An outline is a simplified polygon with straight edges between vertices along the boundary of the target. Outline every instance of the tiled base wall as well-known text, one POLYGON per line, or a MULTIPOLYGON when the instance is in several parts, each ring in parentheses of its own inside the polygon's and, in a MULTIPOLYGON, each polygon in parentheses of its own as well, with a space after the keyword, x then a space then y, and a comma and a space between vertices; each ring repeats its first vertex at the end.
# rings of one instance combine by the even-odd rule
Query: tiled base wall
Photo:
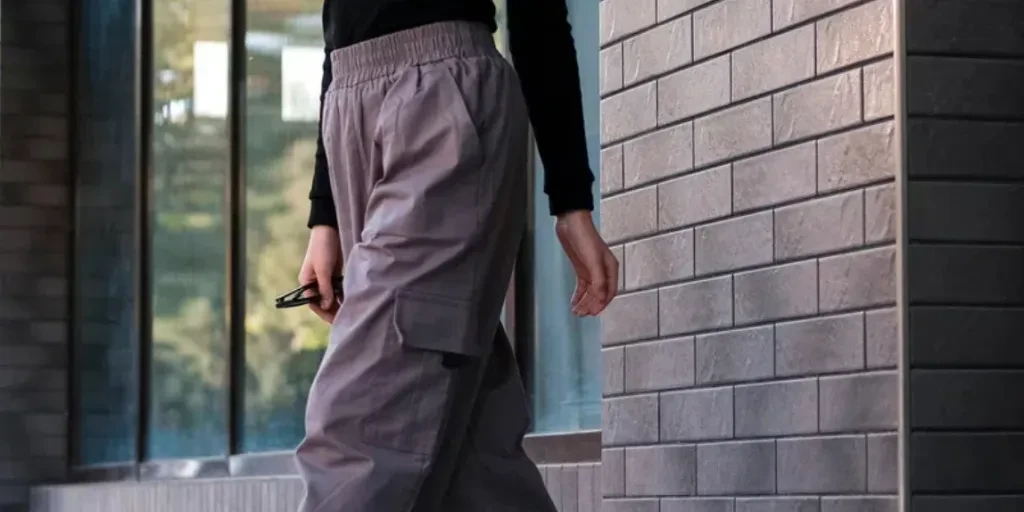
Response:
POLYGON ((550 494, 560 512, 599 512, 601 508, 601 476, 599 463, 589 463, 587 464, 543 465, 539 467, 550 494))
MULTIPOLYGON (((245 478, 184 481, 140 482, 49 486, 33 489, 31 512, 291 512, 296 510, 302 495, 301 483, 297 478, 275 477, 271 478, 245 478)), ((597 464, 540 466, 541 471, 553 499, 561 512, 598 512, 600 508, 600 475, 597 464)))

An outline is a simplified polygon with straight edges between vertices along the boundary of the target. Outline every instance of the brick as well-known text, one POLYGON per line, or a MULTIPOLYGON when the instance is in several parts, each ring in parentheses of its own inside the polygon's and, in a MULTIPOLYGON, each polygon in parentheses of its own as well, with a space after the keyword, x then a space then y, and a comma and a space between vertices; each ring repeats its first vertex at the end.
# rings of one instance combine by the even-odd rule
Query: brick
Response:
POLYGON ((876 187, 869 188, 864 191, 865 212, 865 242, 870 243, 889 241, 894 241, 896 237, 896 197, 894 184, 888 184, 876 187))
POLYGON ((865 66, 863 70, 863 76, 864 116, 866 122, 894 115, 895 110, 894 68, 892 58, 884 61, 865 66))
POLYGON ((913 434, 909 444, 910 451, 909 458, 910 486, 920 494, 1019 494, 1024 487, 1024 460, 1020 456, 1024 447, 1024 434, 1002 432, 980 433, 930 433, 920 432, 913 434))
POLYGON ((724 0, 694 12, 694 56, 698 59, 730 49, 767 34, 771 31, 771 0, 724 0))
POLYGON ((735 512, 820 512, 819 503, 819 498, 815 497, 766 497, 748 498, 740 497, 736 499, 736 507, 735 512))
POLYGON ((859 369, 864 368, 864 322, 862 313, 855 313, 846 315, 797 321, 776 325, 775 331, 776 343, 775 363, 777 375, 782 376, 826 373, 859 369))
POLYGON ((898 512, 899 508, 899 503, 897 498, 893 497, 870 497, 848 496, 822 497, 822 512, 898 512))
POLYGON ((891 434, 868 434, 867 443, 868 492, 873 493, 898 493, 898 434, 891 434))
POLYGON ((898 320, 895 308, 882 310, 870 311, 865 314, 866 330, 866 363, 868 368, 887 368, 897 366, 899 361, 899 341, 898 320))
POLYGON ((922 429, 974 430, 978 429, 993 430, 1019 430, 1024 427, 1024 406, 1015 394, 1006 392, 1024 384, 1024 370, 946 370, 914 369, 910 377, 910 384, 913 394, 913 399, 910 405, 910 417, 914 427, 922 429))
POLYGON ((731 167, 726 165, 701 171, 670 181, 658 183, 658 225, 660 229, 671 229, 704 222, 729 215, 731 211, 731 167))
POLYGON ((603 449, 600 470, 602 481, 602 495, 605 497, 625 495, 625 458, 624 449, 620 448, 614 449, 603 449))
POLYGON ((770 263, 773 259, 772 252, 772 212, 760 212, 698 227, 695 230, 695 271, 697 275, 713 273, 770 263))
POLYGON ((654 442, 658 441, 659 426, 658 395, 638 395, 625 397, 607 399, 603 401, 604 411, 603 418, 604 426, 602 430, 604 445, 629 444, 654 442))
POLYGON ((626 448, 625 457, 626 479, 626 495, 631 496, 690 495, 695 494, 696 480, 696 449, 692 446, 652 446, 650 447, 626 448))
POLYGON ((687 16, 657 26, 623 42, 624 82, 626 86, 682 66, 693 60, 691 17, 687 16))
POLYGON ((778 493, 826 493, 830 494, 866 492, 866 441, 864 436, 846 436, 777 440, 778 460, 778 493))
POLYGON ((14 207, 10 206, 0 206, 0 228, 31 228, 35 229, 48 228, 52 231, 66 227, 69 220, 64 209, 49 207, 23 206, 14 207))
POLYGON ((609 247, 618 263, 618 284, 619 290, 625 290, 625 256, 624 247, 623 245, 609 247))
POLYGON ((692 282, 659 290, 659 304, 660 332, 662 336, 681 334, 726 327, 732 324, 733 311, 732 306, 732 277, 727 276, 707 280, 692 282))
POLYGON ((651 291, 618 296, 611 303, 602 315, 602 332, 604 345, 612 344, 657 336, 658 330, 658 291, 651 291))
POLYGON ((747 441, 700 445, 697 452, 698 482, 698 492, 703 495, 756 494, 769 494, 774 492, 776 478, 775 443, 772 439, 765 441, 747 441))
POLYGON ((909 323, 914 326, 908 333, 908 351, 912 365, 929 366, 980 367, 1024 367, 1024 353, 1020 344, 1020 333, 1024 331, 1024 316, 1019 308, 938 307, 911 306, 909 310, 909 323))
POLYGON ((774 227, 775 235, 775 257, 780 260, 797 258, 855 247, 864 244, 864 203, 862 191, 855 191, 780 208, 775 211, 774 227))
POLYGON ((659 499, 625 499, 603 500, 600 508, 601 512, 659 512, 659 499))
POLYGON ((661 78, 657 82, 658 124, 668 124, 682 119, 691 117, 728 104, 730 100, 729 95, 729 56, 724 56, 698 64, 661 78))
POLYGON ((954 178, 967 177, 973 180, 996 179, 1008 179, 1012 180, 1024 178, 1024 152, 1016 141, 1024 140, 1024 123, 985 122, 981 121, 926 119, 917 118, 908 120, 906 145, 907 159, 907 173, 910 178, 925 177, 954 178))
POLYGON ((656 23, 656 0, 602 0, 599 4, 600 28, 600 42, 602 46, 612 41, 642 30, 656 23))
POLYGON ((773 95, 774 129, 774 142, 779 143, 810 137, 856 124, 861 120, 861 82, 859 69, 819 80, 773 95))
POLYGON ((994 59, 912 56, 906 60, 906 108, 909 115, 920 115, 985 118, 989 120, 999 120, 1016 121, 1024 117, 1024 98, 1021 98, 1019 84, 1024 82, 1024 61, 1017 59, 994 59))
POLYGON ((624 186, 632 187, 674 174, 693 169, 693 125, 687 123, 649 134, 625 143, 623 147, 624 171, 624 186))
POLYGON ((601 104, 602 135, 601 140, 603 145, 641 132, 655 127, 657 123, 656 92, 655 82, 652 82, 623 91, 602 99, 601 104))
POLYGON ((926 512, 973 512, 977 511, 994 512, 1018 512, 1024 509, 1024 497, 1014 496, 948 496, 944 495, 932 496, 918 496, 913 497, 914 510, 926 512))
POLYGON ((907 289, 912 303, 925 302, 951 304, 987 304, 993 306, 1018 306, 1024 302, 1024 266, 1020 265, 1024 258, 1024 247, 1004 246, 928 245, 911 244, 908 250, 907 289))
POLYGON ((625 348, 625 392, 650 391, 686 387, 694 385, 694 342, 692 338, 677 339, 630 345, 625 348))
POLYGON ((819 297, 821 312, 884 305, 896 302, 896 277, 895 252, 893 248, 887 247, 841 255, 821 259, 819 263, 820 285, 819 297))
POLYGON ((815 70, 815 34, 812 26, 806 26, 773 37, 735 51, 732 55, 732 100, 739 100, 787 86, 814 76, 815 70))
POLYGON ((974 242, 982 240, 988 243, 1024 244, 1024 223, 1020 222, 1024 215, 1024 184, 992 183, 954 183, 912 182, 907 187, 908 235, 911 240, 921 239, 938 242, 974 242))
POLYGON ((661 502, 661 508, 660 512, 735 512, 734 506, 734 502, 732 498, 663 498, 661 502))
POLYGON ((815 261, 804 261, 757 270, 735 275, 734 287, 736 324, 740 324, 770 320, 777 320, 817 313, 818 294, 817 289, 818 269, 815 261))
POLYGON ((874 0, 876 1, 847 10, 817 22, 817 72, 822 73, 846 66, 884 54, 893 52, 893 23, 892 2, 888 0, 874 0))
POLYGON ((605 49, 600 52, 600 71, 601 77, 599 87, 599 94, 604 95, 614 92, 622 88, 624 84, 623 52, 623 48, 621 44, 616 44, 605 49))
POLYGON ((577 512, 600 512, 599 510, 595 511, 595 507, 599 507, 601 502, 600 489, 600 482, 597 481, 600 468, 599 464, 579 464, 578 503, 578 508, 577 512))
MULTIPOLYGON (((953 1, 937 2, 914 0, 909 2, 906 7, 908 19, 913 19, 918 27, 908 33, 908 49, 914 53, 1008 56, 1019 56, 1024 54, 1022 39, 1024 32, 1024 21, 1021 17, 1020 4, 1014 2, 992 1, 965 4, 953 1), (956 20, 956 24, 949 21, 956 20)), ((984 507, 977 510, 989 510, 984 507)))
POLYGON ((625 255, 627 268, 626 287, 631 288, 643 287, 691 277, 694 271, 694 243, 692 230, 685 230, 639 241, 625 245, 625 255))
POLYGON ((772 106, 768 98, 763 98, 719 112, 695 121, 695 153, 696 165, 701 166, 714 162, 742 156, 749 153, 770 147, 772 143, 772 106))
POLYGON ((857 186, 895 176, 895 130, 892 122, 887 122, 824 138, 818 142, 818 175, 819 191, 823 192, 857 186))
POLYGON ((773 5, 773 29, 778 30, 805 20, 816 17, 841 8, 858 0, 774 0, 773 5))
POLYGON ((658 22, 663 21, 691 11, 697 8, 713 1, 714 0, 658 0, 657 4, 658 18, 658 22))
POLYGON ((654 232, 657 228, 657 192, 654 186, 631 191, 602 200, 601 205, 601 231, 606 241, 613 242, 654 232))
POLYGON ((603 373, 603 393, 605 396, 624 392, 624 349, 621 347, 602 349, 603 373))
POLYGON ((733 163, 733 208, 738 212, 777 204, 793 200, 814 196, 816 192, 817 169, 816 143, 809 142, 738 161, 733 163))
POLYGON ((774 347, 774 332, 772 326, 765 326, 698 336, 695 341, 696 353, 696 382, 702 384, 751 381, 771 377, 773 373, 774 347))
POLYGON ((601 192, 604 194, 615 192, 623 188, 624 157, 622 144, 601 150, 601 192))
POLYGON ((660 394, 660 442, 692 441, 731 438, 733 433, 733 393, 731 388, 717 388, 665 393, 660 394))
POLYGON ((819 386, 821 399, 820 428, 821 432, 843 432, 873 430, 896 429, 898 421, 898 408, 899 382, 895 372, 882 372, 869 374, 822 377, 819 386))
POLYGON ((737 386, 735 390, 735 419, 736 435, 740 437, 793 435, 813 433, 817 431, 818 423, 818 387, 815 379, 804 379, 737 386))
POLYGON ((562 492, 561 507, 559 507, 559 512, 578 512, 579 496, 579 468, 574 465, 568 465, 562 467, 560 476, 562 492))

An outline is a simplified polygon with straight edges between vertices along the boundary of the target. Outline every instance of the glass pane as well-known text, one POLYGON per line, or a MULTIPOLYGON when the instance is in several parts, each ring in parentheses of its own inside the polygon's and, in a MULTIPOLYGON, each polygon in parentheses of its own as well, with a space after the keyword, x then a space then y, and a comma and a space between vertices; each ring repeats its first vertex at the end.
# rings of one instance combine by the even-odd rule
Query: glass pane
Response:
POLYGON ((153 2, 153 82, 151 208, 153 351, 150 406, 149 457, 154 458, 193 457, 223 454, 226 449, 226 256, 227 222, 225 203, 229 147, 227 118, 229 10, 228 0, 162 0, 153 2))
MULTIPOLYGON (((534 183, 536 225, 534 236, 534 312, 537 323, 535 333, 536 345, 533 366, 533 384, 534 432, 543 433, 601 428, 601 387, 600 328, 597 318, 578 319, 572 315, 569 302, 575 283, 575 275, 554 234, 547 203, 543 198, 542 180, 536 179, 534 183)), ((598 14, 596 3, 588 0, 568 0, 570 20, 573 26, 581 78, 589 155, 592 170, 599 170, 599 141, 598 44, 597 40, 598 14)), ((544 171, 537 156, 536 174, 544 171)), ((595 180, 594 195, 599 198, 599 184, 595 180)))
POLYGON ((306 395, 328 340, 328 326, 306 308, 275 310, 273 297, 296 286, 296 279, 308 238, 306 223, 309 210, 308 194, 314 167, 324 47, 320 14, 323 0, 247 0, 247 52, 246 185, 246 353, 245 398, 242 447, 247 452, 292 449, 303 438, 306 395))
POLYGON ((83 0, 81 26, 75 46, 79 63, 76 79, 77 116, 74 120, 77 151, 74 275, 75 374, 73 387, 78 406, 73 420, 78 426, 77 452, 72 456, 79 465, 130 461, 135 459, 135 354, 132 348, 136 333, 133 299, 136 275, 134 260, 136 240, 134 220, 136 175, 135 130, 135 0, 83 0))

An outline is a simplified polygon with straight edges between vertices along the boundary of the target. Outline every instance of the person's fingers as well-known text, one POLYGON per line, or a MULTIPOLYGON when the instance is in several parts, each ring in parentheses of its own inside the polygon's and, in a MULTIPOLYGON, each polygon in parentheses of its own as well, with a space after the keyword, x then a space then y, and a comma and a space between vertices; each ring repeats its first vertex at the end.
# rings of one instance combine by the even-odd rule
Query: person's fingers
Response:
POLYGON ((605 256, 605 266, 608 277, 609 275, 610 293, 606 305, 612 301, 618 295, 619 289, 619 263, 616 257, 609 250, 605 256))
POLYGON ((599 302, 596 306, 596 310, 591 314, 599 315, 614 299, 618 292, 618 263, 614 256, 609 253, 603 259, 604 266, 603 273, 606 277, 608 290, 606 295, 599 302))
POLYGON ((318 304, 312 302, 308 304, 310 310, 312 310, 319 318, 328 323, 333 323, 334 315, 336 312, 322 309, 318 304))
POLYGON ((320 303, 319 305, 322 310, 330 310, 334 304, 334 294, 332 280, 332 272, 329 266, 318 268, 316 276, 317 286, 320 297, 320 303))

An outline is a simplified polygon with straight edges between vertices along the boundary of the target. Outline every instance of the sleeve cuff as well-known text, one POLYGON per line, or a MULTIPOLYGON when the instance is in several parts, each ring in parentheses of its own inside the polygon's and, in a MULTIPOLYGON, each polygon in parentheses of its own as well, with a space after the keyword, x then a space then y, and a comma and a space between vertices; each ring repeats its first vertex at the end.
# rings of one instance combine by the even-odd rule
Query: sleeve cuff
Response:
POLYGON ((337 228, 337 222, 335 209, 332 199, 315 198, 311 200, 309 217, 308 218, 307 227, 311 228, 320 225, 325 225, 337 228))
POLYGON ((591 190, 590 183, 571 194, 549 194, 549 210, 552 216, 557 216, 572 211, 577 211, 581 210, 590 211, 594 211, 594 199, 591 190))

